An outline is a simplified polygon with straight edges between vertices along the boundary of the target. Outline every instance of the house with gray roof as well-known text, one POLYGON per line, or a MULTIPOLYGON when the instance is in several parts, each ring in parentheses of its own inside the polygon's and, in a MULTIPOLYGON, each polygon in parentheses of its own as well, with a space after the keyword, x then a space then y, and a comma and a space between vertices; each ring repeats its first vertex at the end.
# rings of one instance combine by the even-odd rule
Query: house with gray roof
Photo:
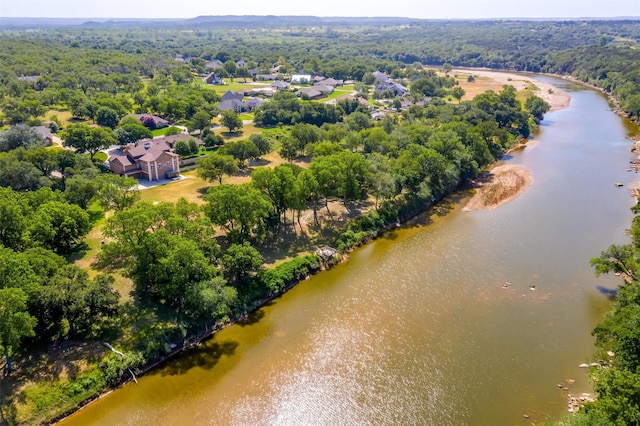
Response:
POLYGON ((334 92, 334 87, 332 86, 322 84, 317 84, 311 87, 324 95, 328 95, 334 92))
POLYGON ((376 71, 372 73, 375 78, 378 82, 385 83, 389 81, 390 79, 385 73, 378 71, 376 71))
POLYGON ((153 128, 161 128, 168 127, 170 123, 169 122, 169 121, 160 117, 154 115, 148 114, 128 114, 127 116, 136 118, 137 119, 144 123, 147 119, 147 117, 150 117, 153 122, 153 128))
POLYGON ((47 146, 51 146, 53 143, 53 137, 54 137, 49 128, 48 128, 44 126, 36 126, 32 128, 37 131, 42 137, 43 140, 47 146))
POLYGON ((233 99, 227 99, 218 103, 217 107, 221 111, 230 111, 228 110, 234 111, 238 113, 245 111, 247 107, 245 102, 243 100, 233 99))
POLYGON ((223 63, 219 60, 218 59, 214 59, 205 63, 205 68, 216 69, 221 68, 223 67, 223 63))
POLYGON ((298 91, 297 93, 299 97, 303 98, 314 99, 318 99, 322 97, 326 96, 326 94, 324 94, 318 90, 313 87, 308 87, 310 88, 305 88, 298 91))
POLYGON ((234 99, 242 101, 244 97, 244 93, 240 92, 234 92, 230 90, 229 90, 220 97, 224 101, 234 99))
POLYGON ((289 89, 290 86, 289 83, 283 81, 277 80, 270 85, 270 86, 272 89, 277 90, 285 90, 289 89))

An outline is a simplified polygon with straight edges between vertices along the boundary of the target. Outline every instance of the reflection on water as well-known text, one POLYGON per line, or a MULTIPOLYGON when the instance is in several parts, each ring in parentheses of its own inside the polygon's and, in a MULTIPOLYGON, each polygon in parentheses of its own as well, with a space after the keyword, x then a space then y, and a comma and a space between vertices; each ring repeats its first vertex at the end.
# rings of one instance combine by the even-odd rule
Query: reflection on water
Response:
POLYGON ((566 412, 566 392, 556 386, 576 379, 572 393, 590 389, 578 365, 588 359, 594 347, 590 331, 609 307, 608 292, 618 285, 618 277, 594 277, 588 261, 611 243, 628 241, 624 231, 630 222, 632 199, 613 182, 631 183, 636 176, 623 172, 629 160, 627 130, 598 93, 561 83, 574 97, 570 108, 549 115, 534 145, 515 152, 506 162, 525 166, 532 171, 534 183, 523 195, 496 210, 465 212, 461 210, 469 194, 460 193, 432 211, 353 253, 349 262, 311 278, 260 311, 251 321, 224 330, 199 348, 140 379, 140 385, 129 385, 67 420, 62 424, 319 424, 397 424, 464 425, 529 424, 566 412))

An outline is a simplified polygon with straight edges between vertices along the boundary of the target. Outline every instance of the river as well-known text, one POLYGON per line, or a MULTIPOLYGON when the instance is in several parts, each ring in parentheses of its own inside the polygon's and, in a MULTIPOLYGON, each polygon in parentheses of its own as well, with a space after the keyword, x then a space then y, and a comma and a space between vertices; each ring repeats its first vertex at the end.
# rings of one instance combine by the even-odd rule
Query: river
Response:
POLYGON ((522 196, 494 210, 463 212, 469 193, 457 193, 432 211, 352 253, 349 261, 307 280, 256 313, 250 322, 225 329, 205 344, 155 370, 63 421, 62 425, 116 424, 195 425, 353 425, 376 424, 472 425, 525 425, 566 414, 566 391, 556 385, 568 385, 572 394, 590 390, 584 371, 577 366, 589 360, 594 348, 590 332, 611 304, 599 288, 614 289, 621 280, 614 276, 595 277, 588 261, 613 243, 626 243, 633 202, 626 189, 640 177, 625 170, 631 157, 630 124, 613 113, 601 93, 550 77, 539 77, 572 94, 571 107, 548 114, 530 146, 507 155, 503 162, 530 168, 534 182, 522 196))

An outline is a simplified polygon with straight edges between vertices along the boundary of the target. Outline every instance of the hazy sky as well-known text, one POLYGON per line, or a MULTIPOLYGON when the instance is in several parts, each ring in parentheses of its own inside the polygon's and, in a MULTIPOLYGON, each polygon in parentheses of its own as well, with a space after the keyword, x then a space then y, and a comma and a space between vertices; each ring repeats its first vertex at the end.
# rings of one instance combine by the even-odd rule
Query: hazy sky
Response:
POLYGON ((387 16, 441 19, 451 18, 568 17, 599 17, 640 16, 640 0, 314 0, 166 0, 0 0, 0 17, 103 17, 126 18, 187 18, 202 15, 303 15, 326 16, 387 16))

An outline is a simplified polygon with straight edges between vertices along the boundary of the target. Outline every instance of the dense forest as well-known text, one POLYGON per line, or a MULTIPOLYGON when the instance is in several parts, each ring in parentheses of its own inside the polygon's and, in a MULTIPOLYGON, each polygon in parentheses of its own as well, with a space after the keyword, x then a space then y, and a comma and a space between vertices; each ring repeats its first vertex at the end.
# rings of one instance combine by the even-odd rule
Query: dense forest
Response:
MULTIPOLYGON (((265 266, 267 257, 286 241, 299 239, 305 228, 330 229, 336 208, 355 210, 364 203, 369 206, 347 224, 313 243, 326 243, 343 253, 379 234, 382 230, 434 204, 501 156, 519 139, 528 137, 550 107, 531 89, 518 93, 511 85, 467 100, 450 68, 462 66, 564 74, 600 87, 614 95, 633 119, 640 117, 640 26, 634 21, 598 22, 461 22, 336 20, 306 25, 287 21, 219 21, 205 17, 187 22, 150 23, 141 27, 123 23, 87 24, 75 27, 0 28, 0 115, 5 131, 0 134, 0 341, 5 357, 4 371, 14 378, 31 354, 67 343, 110 341, 128 355, 102 351, 71 376, 24 385, 23 379, 3 382, 0 414, 6 423, 48 421, 143 368, 253 310, 258 305, 328 263, 307 247, 297 250, 292 259, 265 266), (195 199, 149 201, 142 196, 135 180, 109 173, 99 151, 153 136, 153 125, 127 116, 132 113, 157 115, 185 128, 204 141, 202 150, 192 141, 174 149, 183 157, 202 154, 196 174, 206 182, 195 199), (347 81, 357 95, 327 103, 296 96, 295 90, 279 92, 249 115, 246 129, 238 113, 220 110, 221 93, 204 85, 201 78, 213 71, 230 83, 251 80, 256 73, 286 81, 295 72, 347 81), (64 147, 46 147, 31 126, 46 125, 64 140, 64 147), (376 75, 382 71, 408 93, 379 87, 376 75), (384 118, 373 120, 370 107, 386 111, 384 118), (92 249, 86 241, 93 233, 98 245, 92 249), (313 220, 307 225, 300 220, 306 211, 313 220)), ((604 324, 598 332, 599 343, 613 344, 604 324)), ((609 415, 605 409, 589 408, 584 415, 609 415)), ((598 263, 598 273, 619 265, 598 263)), ((620 253, 635 256, 628 247, 620 253)))

